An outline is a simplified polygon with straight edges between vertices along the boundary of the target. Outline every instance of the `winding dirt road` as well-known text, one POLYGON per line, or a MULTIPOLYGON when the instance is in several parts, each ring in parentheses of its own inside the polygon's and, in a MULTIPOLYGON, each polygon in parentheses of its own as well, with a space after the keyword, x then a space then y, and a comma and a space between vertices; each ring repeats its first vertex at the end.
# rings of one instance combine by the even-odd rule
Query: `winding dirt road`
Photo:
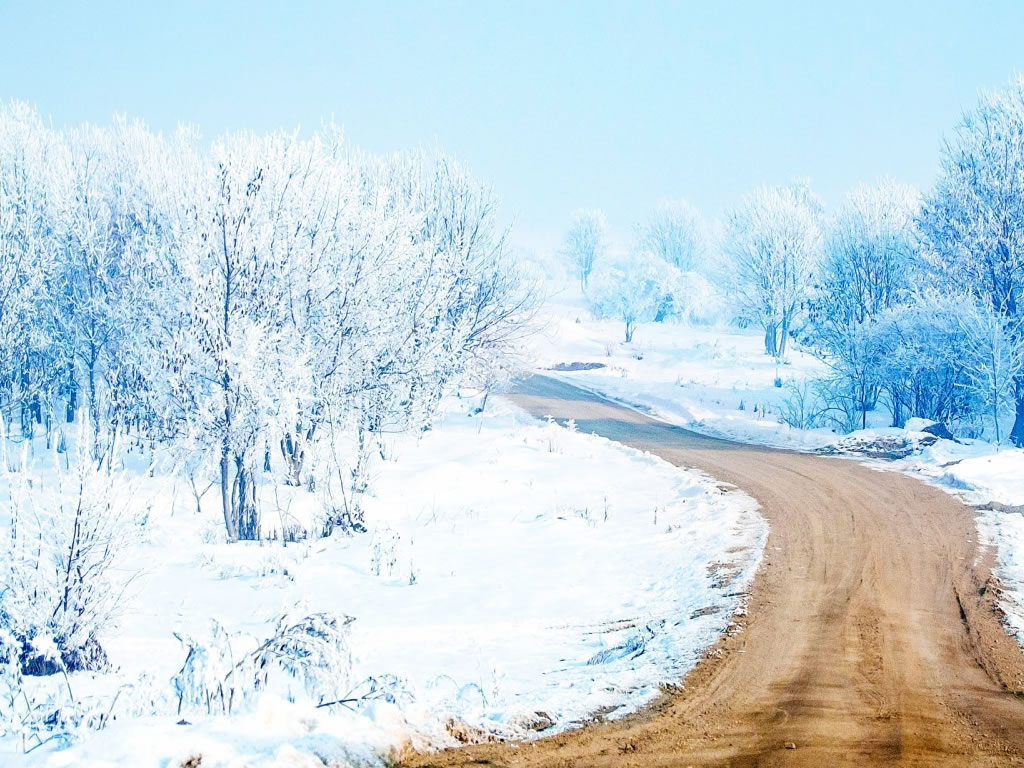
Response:
POLYGON ((896 473, 875 471, 855 462, 727 443, 675 428, 552 379, 536 377, 523 384, 511 398, 534 414, 575 419, 581 431, 593 431, 736 485, 757 499, 771 527, 761 568, 755 579, 743 631, 720 641, 685 679, 682 689, 635 716, 524 744, 488 744, 405 758, 406 766, 757 766, 922 765, 963 766, 1024 765, 1024 654, 1000 626, 990 578, 991 554, 978 550, 971 510, 943 492, 896 473))

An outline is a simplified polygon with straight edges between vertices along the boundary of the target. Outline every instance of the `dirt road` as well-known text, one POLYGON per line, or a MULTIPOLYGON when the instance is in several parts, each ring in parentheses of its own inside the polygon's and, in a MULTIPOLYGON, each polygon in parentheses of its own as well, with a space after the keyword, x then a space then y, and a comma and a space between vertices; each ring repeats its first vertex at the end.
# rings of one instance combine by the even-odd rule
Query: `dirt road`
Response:
POLYGON ((632 717, 525 744, 488 744, 406 759, 409 766, 703 766, 1024 765, 1024 654, 1000 627, 989 579, 991 553, 979 553, 971 511, 947 494, 899 474, 872 470, 854 462, 726 443, 672 427, 550 379, 537 377, 525 383, 512 399, 535 414, 575 419, 581 431, 598 433, 732 483, 756 498, 771 526, 762 566, 755 580, 743 632, 722 640, 686 678, 681 692, 632 717))

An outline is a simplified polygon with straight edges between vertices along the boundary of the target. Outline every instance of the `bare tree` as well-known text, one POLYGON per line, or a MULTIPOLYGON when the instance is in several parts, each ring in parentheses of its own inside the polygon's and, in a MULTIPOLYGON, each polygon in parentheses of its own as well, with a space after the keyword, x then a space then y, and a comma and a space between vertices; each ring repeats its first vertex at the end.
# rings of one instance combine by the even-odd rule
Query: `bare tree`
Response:
POLYGON ((822 244, 821 207, 806 187, 798 184, 785 187, 763 187, 748 195, 728 219, 725 248, 734 263, 736 274, 736 290, 745 318, 761 325, 765 332, 765 349, 767 353, 780 358, 785 355, 787 341, 795 319, 807 297, 820 259, 822 244))
POLYGON ((607 250, 605 216, 601 211, 580 209, 573 214, 571 226, 565 237, 564 252, 576 268, 579 276, 581 288, 586 291, 590 275, 595 264, 607 250))

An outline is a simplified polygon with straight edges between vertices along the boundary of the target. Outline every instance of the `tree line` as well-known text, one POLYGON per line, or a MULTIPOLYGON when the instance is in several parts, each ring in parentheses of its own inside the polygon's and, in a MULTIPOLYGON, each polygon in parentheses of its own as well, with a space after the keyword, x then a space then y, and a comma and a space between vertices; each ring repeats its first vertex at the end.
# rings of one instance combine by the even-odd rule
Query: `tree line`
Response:
POLYGON ((1024 446, 1024 162, 1024 79, 1017 79, 1002 91, 984 94, 941 148, 941 171, 932 189, 922 192, 890 180, 855 188, 837 210, 828 212, 805 183, 761 187, 739 201, 716 232, 685 202, 662 206, 649 221, 637 226, 634 245, 625 254, 611 256, 603 214, 592 210, 577 212, 562 250, 575 268, 587 300, 598 314, 622 320, 627 343, 639 322, 700 315, 702 308, 718 306, 730 321, 763 329, 765 353, 783 359, 794 340, 826 362, 830 373, 814 385, 821 419, 846 431, 867 425, 867 414, 882 405, 899 427, 912 415, 954 425, 965 434, 1004 440, 1000 420, 1013 413, 1010 441, 1024 446))
POLYGON ((59 130, 45 124, 34 110, 17 103, 0 107, 0 416, 9 439, 41 438, 61 450, 70 421, 83 425, 92 462, 111 464, 124 444, 172 445, 186 471, 208 474, 219 490, 225 529, 230 540, 260 537, 258 486, 270 482, 306 487, 323 498, 325 533, 336 526, 362 527, 359 497, 366 485, 366 463, 384 432, 427 427, 442 396, 460 383, 488 388, 508 372, 510 351, 528 327, 534 296, 509 256, 491 192, 451 161, 415 152, 379 158, 350 148, 332 125, 312 133, 233 134, 205 143, 194 129, 180 128, 168 137, 123 118, 104 128, 86 125, 59 130))

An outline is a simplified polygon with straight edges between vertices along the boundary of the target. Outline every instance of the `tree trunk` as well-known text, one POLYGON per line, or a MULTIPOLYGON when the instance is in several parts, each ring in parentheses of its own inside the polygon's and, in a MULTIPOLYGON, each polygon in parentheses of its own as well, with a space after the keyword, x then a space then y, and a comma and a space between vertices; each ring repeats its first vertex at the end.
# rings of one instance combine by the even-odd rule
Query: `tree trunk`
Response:
POLYGON ((861 408, 861 420, 862 424, 861 429, 867 429, 866 420, 868 409, 862 397, 861 408))
MULTIPOLYGON (((301 439, 296 431, 295 435, 288 433, 281 439, 280 446, 287 470, 285 482, 289 485, 297 487, 301 486, 301 473, 305 455, 301 439)), ((267 467, 269 471, 269 457, 266 462, 267 467)))
POLYGON ((632 340, 634 329, 632 322, 627 321, 625 325, 625 342, 629 344, 632 340))
POLYGON ((234 542, 238 540, 238 532, 232 504, 230 459, 227 447, 222 448, 220 463, 220 479, 223 515, 229 541, 234 542))
POLYGON ((260 535, 259 517, 255 501, 255 481, 243 457, 237 455, 235 459, 236 469, 236 483, 237 497, 235 501, 234 515, 236 522, 238 539, 254 541, 259 539, 260 535))
POLYGON ((1015 420, 1009 436, 1012 443, 1018 447, 1024 447, 1024 379, 1018 377, 1015 382, 1015 420))
POLYGON ((98 349, 94 342, 90 342, 90 348, 88 366, 88 413, 91 421, 92 437, 92 456, 95 461, 102 461, 100 450, 100 421, 97 400, 96 371, 98 364, 98 349))
POLYGON ((765 350, 767 354, 777 357, 777 344, 776 327, 774 323, 765 323, 765 337, 764 341, 765 345, 765 350))
POLYGON ((902 407, 900 402, 894 397, 891 407, 892 415, 892 421, 891 426, 898 428, 902 427, 902 407))
POLYGON ((66 412, 66 419, 67 423, 74 423, 76 412, 78 407, 77 386, 72 368, 69 378, 69 383, 68 400, 66 412))

